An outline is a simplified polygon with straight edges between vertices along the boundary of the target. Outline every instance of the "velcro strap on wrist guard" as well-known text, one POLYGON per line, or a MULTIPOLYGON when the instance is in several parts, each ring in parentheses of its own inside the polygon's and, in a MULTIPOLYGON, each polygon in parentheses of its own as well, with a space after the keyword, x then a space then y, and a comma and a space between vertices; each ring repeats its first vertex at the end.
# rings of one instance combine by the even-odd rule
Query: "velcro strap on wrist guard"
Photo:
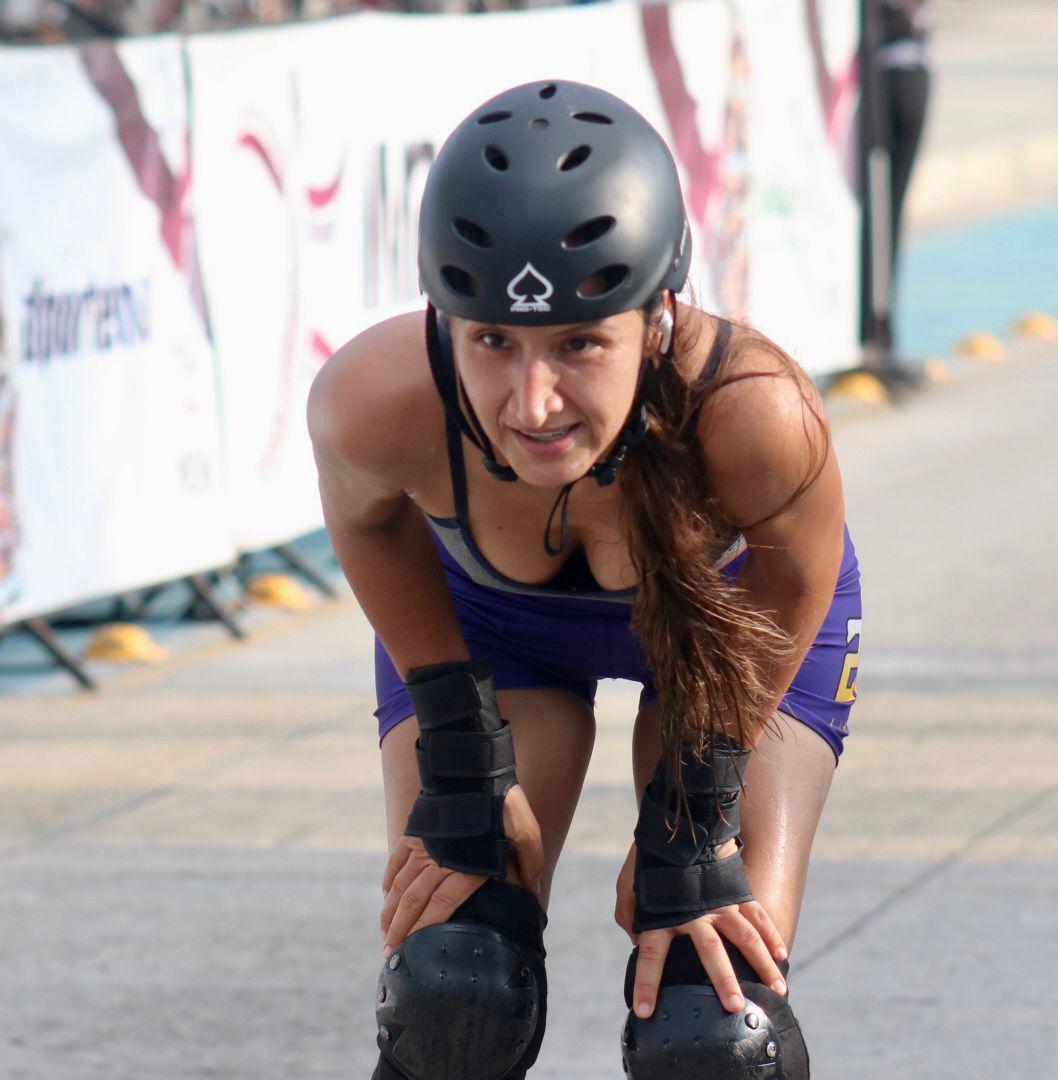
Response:
POLYGON ((506 793, 517 783, 513 742, 510 726, 499 716, 490 665, 482 660, 441 664, 412 670, 406 683, 421 731, 415 747, 422 788, 409 816, 406 834, 421 837, 428 852, 440 866, 463 872, 500 878, 506 877, 508 841, 503 828, 503 807, 506 793))
POLYGON ((740 824, 737 803, 723 808, 727 813, 714 815, 707 824, 689 822, 686 817, 676 818, 667 812, 665 807, 654 798, 648 786, 642 802, 635 837, 640 850, 648 851, 662 861, 675 865, 684 866, 709 858, 711 852, 738 835, 740 824))
POLYGON ((442 795, 419 795, 409 816, 406 834, 432 839, 454 839, 480 835, 489 829, 493 816, 492 805, 493 797, 483 792, 469 792, 460 794, 442 795))
POLYGON ((685 923, 708 911, 754 899, 745 875, 740 851, 719 860, 697 863, 684 867, 658 866, 642 870, 636 878, 636 911, 633 929, 637 932, 685 923))
POLYGON ((484 660, 446 663, 415 668, 410 671, 406 686, 414 707, 417 721, 422 732, 439 728, 469 731, 495 731, 504 723, 499 716, 493 684, 491 665, 484 660))
MULTIPOLYGON (((739 747, 729 739, 716 737, 712 753, 699 761, 688 747, 682 748, 680 762, 685 789, 689 795, 738 795, 741 790, 741 774, 745 768, 750 752, 739 747)), ((655 772, 655 778, 667 778, 667 771, 664 760, 655 772)))
POLYGON ((496 778, 513 769, 515 765, 513 740, 509 724, 495 732, 465 732, 441 730, 432 730, 424 747, 417 745, 416 751, 420 776, 425 786, 430 778, 496 778))
POLYGON ((644 794, 635 834, 637 852, 635 879, 636 902, 633 924, 634 932, 683 924, 717 908, 753 899, 741 860, 741 842, 737 853, 718 860, 716 850, 729 840, 738 840, 740 777, 750 754, 729 740, 717 737, 708 758, 697 762, 689 748, 682 748, 680 759, 681 775, 690 811, 689 821, 685 811, 677 816, 673 784, 665 758, 661 760, 644 794))

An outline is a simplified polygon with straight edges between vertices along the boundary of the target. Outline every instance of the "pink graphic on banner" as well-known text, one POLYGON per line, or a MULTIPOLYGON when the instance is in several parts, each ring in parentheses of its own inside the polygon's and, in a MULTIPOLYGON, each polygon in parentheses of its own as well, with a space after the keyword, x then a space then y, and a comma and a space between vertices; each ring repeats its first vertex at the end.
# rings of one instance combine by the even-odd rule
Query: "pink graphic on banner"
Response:
POLYGON ((186 277, 194 307, 199 316, 207 339, 212 339, 196 243, 194 222, 190 209, 191 166, 190 134, 186 121, 184 127, 184 166, 175 174, 164 157, 159 137, 144 115, 137 90, 113 44, 105 41, 94 41, 78 47, 78 55, 91 83, 113 113, 120 143, 141 191, 158 209, 161 238, 177 270, 186 277))
POLYGON ((804 10, 808 37, 827 139, 841 160, 846 181, 851 189, 855 189, 854 119, 859 97, 859 58, 855 52, 846 60, 840 70, 833 72, 828 68, 823 41, 823 22, 819 0, 805 0, 804 10))
POLYGON ((688 89, 673 36, 669 6, 651 3, 640 8, 647 52, 668 123, 675 154, 685 173, 688 209, 699 228, 704 261, 709 269, 718 309, 731 318, 747 318, 750 262, 746 236, 746 204, 749 198, 748 133, 749 63, 736 10, 730 8, 732 25, 727 90, 720 138, 714 146, 704 145, 697 120, 697 104, 688 89))
POLYGON ((300 317, 300 266, 296 224, 293 211, 286 198, 284 170, 277 151, 269 146, 264 136, 251 132, 243 132, 236 141, 239 147, 247 150, 260 161, 274 185, 277 194, 288 211, 291 261, 288 272, 288 302, 281 348, 278 392, 276 398, 278 405, 258 467, 262 473, 268 473, 277 461, 290 422, 290 402, 296 368, 297 328, 300 317))
POLYGON ((277 164, 273 162, 272 157, 259 136, 248 133, 241 136, 238 141, 239 146, 252 152, 259 158, 272 179, 277 191, 282 191, 283 183, 277 164))
MULTIPOLYGON (((290 431, 298 357, 305 348, 317 367, 322 365, 332 353, 323 334, 318 329, 302 329, 301 267, 304 253, 297 201, 301 199, 308 210, 307 235, 310 242, 326 241, 330 235, 330 222, 317 220, 316 214, 329 208, 340 192, 344 169, 340 165, 335 178, 321 186, 306 185, 296 194, 289 189, 288 176, 296 167, 303 148, 299 138, 288 160, 282 155, 273 139, 263 133, 258 126, 258 130, 244 130, 237 139, 237 145, 250 153, 259 161, 271 180, 285 210, 289 241, 290 259, 287 294, 289 298, 286 314, 279 377, 278 408, 258 467, 265 474, 276 464, 285 438, 290 431)), ((295 105, 298 100, 296 88, 292 86, 295 105)))
POLYGON ((318 331, 312 331, 309 335, 309 347, 319 361, 321 365, 328 360, 335 350, 328 340, 318 331))
POLYGON ((314 208, 321 208, 330 204, 339 192, 342 180, 342 171, 340 170, 333 183, 321 188, 308 187, 307 194, 309 204, 314 208))
POLYGON ((718 147, 706 148, 702 143, 697 123, 697 104, 686 87, 681 65, 673 39, 668 5, 650 5, 641 7, 641 16, 648 53, 658 89, 666 114, 676 153, 688 176, 687 199, 691 214, 700 224, 705 222, 709 206, 720 185, 720 152, 718 147))

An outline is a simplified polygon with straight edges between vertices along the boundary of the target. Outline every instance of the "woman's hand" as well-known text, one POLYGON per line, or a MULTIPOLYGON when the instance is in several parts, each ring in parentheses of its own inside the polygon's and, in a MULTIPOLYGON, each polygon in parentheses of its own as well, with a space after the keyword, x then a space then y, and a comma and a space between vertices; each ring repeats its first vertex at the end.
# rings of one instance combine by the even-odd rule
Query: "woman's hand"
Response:
POLYGON ((742 992, 723 943, 724 938, 732 942, 746 958, 766 985, 779 994, 786 994, 786 985, 775 962, 786 959, 787 953, 781 936, 763 907, 755 901, 720 908, 679 926, 634 933, 632 928, 635 900, 633 887, 636 849, 634 842, 617 880, 616 920, 639 949, 633 995, 633 1007, 637 1016, 645 1018, 653 1014, 664 965, 672 940, 681 933, 690 936, 703 966, 724 1007, 731 1012, 737 1012, 745 1005, 742 992))
POLYGON ((636 846, 634 841, 618 877, 616 885, 616 900, 614 917, 619 926, 628 934, 634 947, 637 943, 638 936, 633 930, 633 924, 635 904, 634 878, 636 859, 636 846))
MULTIPOLYGON (((389 856, 382 883, 385 898, 381 914, 381 929, 384 941, 383 953, 386 958, 409 935, 427 926, 445 922, 487 879, 482 876, 463 873, 439 866, 426 850, 421 838, 402 835, 389 856)), ((544 857, 539 824, 520 785, 515 785, 507 794, 504 805, 504 828, 513 858, 508 861, 507 881, 538 893, 544 866, 544 857)))

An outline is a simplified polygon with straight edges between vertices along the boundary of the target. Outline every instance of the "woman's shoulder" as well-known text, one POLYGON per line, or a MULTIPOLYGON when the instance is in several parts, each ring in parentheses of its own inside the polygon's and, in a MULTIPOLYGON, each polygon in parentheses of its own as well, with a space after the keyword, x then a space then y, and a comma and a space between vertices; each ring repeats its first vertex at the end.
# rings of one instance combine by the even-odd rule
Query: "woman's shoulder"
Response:
POLYGON ((307 412, 309 430, 316 451, 371 471, 399 471, 430 453, 443 437, 443 408, 432 380, 425 348, 422 312, 401 314, 372 326, 343 345, 321 368, 310 390, 307 412))
POLYGON ((762 517, 789 496, 825 457, 830 437, 824 404, 809 376, 785 351, 760 332, 736 323, 698 421, 698 436, 712 485, 735 521, 752 521, 762 517))
POLYGON ((811 379, 799 364, 777 344, 760 332, 745 324, 699 311, 686 318, 690 329, 684 377, 706 383, 699 433, 703 438, 718 427, 723 428, 728 424, 764 423, 765 427, 782 426, 789 420, 791 412, 801 417, 805 408, 822 409, 822 401, 811 379))

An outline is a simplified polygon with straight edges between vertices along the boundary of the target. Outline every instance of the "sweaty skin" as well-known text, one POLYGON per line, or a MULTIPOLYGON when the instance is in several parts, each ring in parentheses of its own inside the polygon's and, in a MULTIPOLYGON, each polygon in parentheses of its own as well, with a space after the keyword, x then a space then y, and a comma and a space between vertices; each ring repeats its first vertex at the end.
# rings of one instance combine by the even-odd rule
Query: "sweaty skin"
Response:
MULTIPOLYGON (((420 313, 385 321, 347 344, 322 368, 309 399, 309 423, 318 465, 324 517, 337 555, 358 600, 402 676, 417 665, 469 658, 424 513, 451 518, 454 508, 444 436, 444 413, 427 364, 420 313)), ((523 483, 501 484, 487 473, 475 448, 465 444, 472 532, 483 555, 503 575, 535 585, 551 579, 560 565, 542 547, 543 526, 558 490, 605 454, 627 417, 640 358, 656 349, 656 337, 635 311, 583 327, 493 327, 453 320, 456 360, 470 399, 501 460, 513 465, 523 483), (572 429, 554 455, 530 436, 572 429)), ((713 489, 728 519, 741 523, 751 551, 739 579, 752 600, 792 636, 795 652, 770 674, 777 706, 818 631, 831 601, 841 559, 844 507, 837 463, 829 453, 809 490, 777 514, 826 451, 824 437, 805 409, 823 410, 807 377, 785 373, 769 352, 751 347, 738 351, 735 372, 759 374, 720 389, 703 412, 698 434, 713 489)), ((781 958, 796 924, 814 829, 833 770, 833 754, 818 735, 802 727, 791 739, 761 739, 750 776, 768 777, 747 795, 743 813, 746 866, 758 902, 710 914, 684 927, 642 933, 635 993, 637 1012, 652 1011, 668 945, 677 932, 690 932, 712 981, 730 1009, 741 1008, 741 993, 720 943, 721 933, 737 944, 769 985, 780 976, 771 957, 781 958), (799 755, 811 780, 806 790, 780 781, 786 769, 767 765, 799 755)), ((594 719, 587 706, 558 691, 506 691, 499 700, 514 733, 520 783, 504 807, 515 856, 513 874, 545 900, 587 765, 594 719), (545 740, 540 718, 545 709, 554 721, 545 740)), ((484 879, 440 869, 403 829, 418 783, 413 748, 416 725, 400 724, 382 743, 391 854, 384 878, 383 932, 389 948, 423 925, 444 921, 484 879)), ((576 487, 569 503, 570 548, 582 546, 593 575, 608 590, 636 584, 620 525, 619 485, 601 488, 588 480, 576 487)), ((701 370, 716 331, 713 318, 680 305, 678 325, 697 324, 694 346, 682 362, 689 378, 701 370)), ((649 708, 637 720, 636 776, 650 775, 660 749, 649 708)))

